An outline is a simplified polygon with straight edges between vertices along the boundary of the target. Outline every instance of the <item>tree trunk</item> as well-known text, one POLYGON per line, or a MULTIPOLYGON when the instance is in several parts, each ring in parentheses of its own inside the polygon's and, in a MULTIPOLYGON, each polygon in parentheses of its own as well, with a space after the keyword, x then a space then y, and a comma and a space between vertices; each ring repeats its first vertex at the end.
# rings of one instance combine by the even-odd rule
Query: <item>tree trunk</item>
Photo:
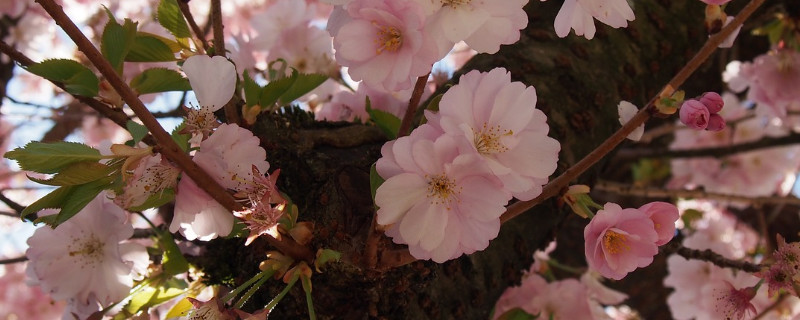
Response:
MULTIPOLYGON (((557 258, 564 263, 578 267, 585 266, 582 233, 587 221, 574 216, 551 199, 503 225, 499 235, 486 250, 441 264, 419 261, 383 272, 367 269, 363 260, 366 236, 374 213, 369 184, 370 167, 380 156, 380 147, 386 140, 375 127, 354 124, 314 122, 309 115, 297 110, 290 110, 280 115, 263 115, 252 129, 262 139, 272 170, 281 169, 278 185, 300 207, 300 221, 313 221, 316 226, 311 248, 330 248, 343 253, 343 259, 312 277, 314 302, 319 319, 487 319, 497 299, 507 286, 519 284, 523 270, 530 267, 533 252, 558 236, 557 258)), ((529 23, 518 43, 504 47, 496 55, 477 55, 460 73, 473 69, 486 71, 499 66, 510 70, 513 79, 535 87, 538 95, 537 107, 547 113, 551 136, 561 142, 562 149, 556 175, 576 162, 619 128, 617 105, 621 99, 643 107, 691 57, 707 38, 703 24, 703 2, 693 1, 648 0, 635 2, 636 20, 626 29, 613 29, 599 23, 596 38, 591 41, 572 35, 560 40, 553 31, 553 23, 561 1, 531 1, 527 7, 529 23)), ((258 263, 266 258, 267 245, 259 240, 245 248, 241 239, 222 239, 200 244, 206 248, 205 254, 191 259, 204 269, 210 284, 239 285, 256 273, 258 263)), ((669 291, 662 286, 665 257, 659 255, 653 266, 633 272, 624 280, 611 285, 632 294, 628 304, 639 311, 645 319, 671 319, 665 300, 669 291)), ((690 97, 706 91, 721 89, 720 72, 724 66, 715 55, 683 88, 690 97)), ((271 314, 272 319, 300 319, 308 317, 302 288, 296 286, 271 314)), ((601 173, 605 179, 612 173, 620 181, 631 180, 623 164, 610 165, 604 160, 575 182, 590 185, 601 173)), ((278 279, 266 283, 246 305, 246 309, 260 309, 285 286, 278 279)), ((401 248, 382 235, 380 250, 401 248)), ((754 52, 767 51, 764 42, 759 42, 754 52)), ((730 5, 729 13, 739 10, 730 5)), ((741 41, 750 41, 743 33, 741 41)))

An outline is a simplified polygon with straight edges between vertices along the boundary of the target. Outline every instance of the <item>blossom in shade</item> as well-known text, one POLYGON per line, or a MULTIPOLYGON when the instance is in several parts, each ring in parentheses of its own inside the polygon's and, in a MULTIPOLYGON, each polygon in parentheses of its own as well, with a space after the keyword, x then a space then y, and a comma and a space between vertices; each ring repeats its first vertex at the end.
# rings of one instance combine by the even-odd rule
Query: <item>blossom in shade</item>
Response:
POLYGON ((498 300, 495 306, 493 319, 497 319, 505 313, 512 309, 519 308, 531 315, 539 315, 539 319, 592 319, 593 312, 590 305, 589 289, 581 282, 575 279, 567 279, 549 283, 543 278, 537 274, 528 274, 519 286, 507 288, 498 300))
POLYGON ((513 196, 521 200, 529 200, 539 195, 550 174, 556 169, 560 145, 558 141, 547 136, 549 130, 544 113, 535 108, 537 98, 534 87, 527 87, 520 82, 511 82, 511 74, 503 68, 496 68, 486 73, 472 71, 462 76, 458 84, 450 88, 440 101, 438 117, 432 117, 432 113, 426 114, 431 124, 440 126, 443 132, 447 135, 466 138, 472 145, 473 150, 487 162, 490 169, 502 182, 505 189, 511 192, 513 196))
POLYGON ((708 125, 710 114, 709 110, 704 104, 697 100, 691 99, 687 99, 682 105, 679 112, 681 122, 691 128, 699 130, 704 130, 708 125))
POLYGON ((773 116, 786 117, 788 105, 800 99, 800 91, 796 90, 800 82, 800 53, 792 49, 778 49, 756 57, 753 61, 730 65, 726 70, 727 81, 731 82, 731 88, 739 92, 745 87, 750 87, 747 96, 749 100, 755 101, 761 107, 765 107, 773 116))
POLYGON ((25 254, 29 260, 27 271, 31 283, 37 284, 56 300, 67 300, 72 312, 84 317, 104 306, 120 301, 126 297, 133 284, 134 277, 132 273, 135 265, 149 264, 148 256, 143 246, 131 243, 123 246, 119 243, 133 236, 133 227, 128 223, 126 213, 107 198, 106 194, 101 194, 74 216, 54 229, 43 227, 37 229, 27 242, 29 247, 25 254))
MULTIPOLYGON (((432 16, 428 18, 433 28, 437 28, 442 35, 451 45, 463 40, 471 48, 482 53, 497 53, 501 44, 510 44, 519 40, 520 35, 519 30, 524 28, 528 24, 527 15, 522 8, 528 2, 524 0, 465 1, 464 1, 460 0, 448 0, 440 2, 442 3, 432 16)), ((428 0, 416 0, 422 3, 432 3, 432 6, 437 6, 439 1, 432 2, 428 0)))
POLYGON ((757 292, 757 287, 748 287, 740 289, 736 289, 730 282, 724 281, 724 288, 718 288, 714 293, 714 297, 717 303, 715 309, 716 313, 723 319, 738 320, 744 319, 749 315, 755 315, 757 312, 755 307, 751 302, 757 292))
POLYGON ((566 37, 571 29, 575 30, 576 35, 582 35, 591 40, 596 32, 593 19, 597 19, 601 22, 614 28, 626 27, 628 21, 633 21, 635 18, 634 13, 630 6, 626 0, 566 0, 556 16, 554 26, 556 33, 559 37, 566 37))
POLYGON ((511 195, 502 188, 502 184, 491 172, 484 161, 477 154, 461 152, 470 146, 468 141, 445 135, 433 139, 437 134, 436 130, 424 124, 410 135, 385 144, 381 151, 383 156, 377 163, 377 172, 387 180, 377 189, 375 201, 379 209, 377 213, 377 223, 386 228, 386 233, 397 243, 408 244, 411 254, 418 259, 431 259, 439 263, 486 248, 490 240, 498 235, 500 224, 499 216, 505 211, 504 207, 511 195))
MULTIPOLYGON (((625 125, 629 121, 638 113, 639 109, 633 104, 627 101, 622 100, 618 105, 619 121, 621 125, 625 125)), ((627 138, 633 141, 639 141, 644 133, 644 123, 632 131, 626 138, 627 138)))
POLYGON ((777 241, 778 247, 773 254, 774 262, 768 266, 763 267, 761 271, 755 275, 764 279, 768 286, 768 292, 770 298, 776 295, 780 290, 784 290, 789 293, 798 296, 794 286, 800 284, 800 243, 796 242, 790 243, 786 243, 785 239, 781 236, 777 234, 777 241))
MULTIPOLYGON (((193 159, 203 169, 223 187, 234 191, 246 193, 256 187, 254 183, 253 166, 257 168, 259 172, 266 172, 269 167, 266 157, 266 152, 259 144, 259 139, 248 130, 233 124, 223 124, 207 139, 202 142, 193 159)), ((187 176, 184 175, 179 183, 175 203, 175 214, 170 227, 171 232, 181 231, 188 239, 208 240, 229 234, 233 225, 233 217, 232 213, 220 205, 187 176)))
POLYGON ((141 160, 131 176, 127 180, 122 193, 117 195, 114 200, 116 204, 124 208, 129 208, 142 205, 149 197, 162 193, 167 189, 174 188, 177 184, 177 180, 180 173, 180 170, 162 159, 161 153, 146 157, 141 160))
POLYGON ((642 206, 638 209, 650 218, 653 222, 655 230, 658 235, 658 239, 655 245, 660 246, 666 244, 672 239, 675 233, 675 222, 681 217, 676 206, 670 203, 662 202, 652 202, 642 206))
POLYGON ((730 0, 699 0, 709 5, 721 5, 730 2, 730 0))
POLYGON ((654 255, 658 253, 656 242, 659 240, 659 236, 650 217, 641 210, 628 208, 623 210, 619 205, 612 203, 607 203, 601 211, 600 209, 584 230, 585 250, 586 259, 590 267, 606 277, 618 280, 622 279, 630 272, 640 267, 644 267, 652 263, 654 255))
POLYGON ((375 0, 354 0, 347 5, 348 18, 337 30, 332 30, 336 61, 347 68, 352 79, 361 80, 373 87, 391 91, 401 90, 411 87, 416 78, 426 75, 431 69, 433 63, 442 58, 438 46, 425 31, 425 16, 421 6, 413 1, 375 0))
POLYGON ((237 74, 234 65, 224 57, 220 56, 211 57, 204 55, 196 55, 186 59, 182 68, 188 79, 200 106, 209 108, 212 112, 220 109, 232 98, 235 88, 237 78, 237 74))

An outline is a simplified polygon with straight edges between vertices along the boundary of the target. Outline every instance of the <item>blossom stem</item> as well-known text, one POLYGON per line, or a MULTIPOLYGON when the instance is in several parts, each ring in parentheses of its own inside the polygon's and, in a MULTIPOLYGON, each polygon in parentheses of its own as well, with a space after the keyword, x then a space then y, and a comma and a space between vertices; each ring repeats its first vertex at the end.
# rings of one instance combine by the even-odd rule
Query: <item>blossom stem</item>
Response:
MULTIPOLYGON (((152 134, 159 147, 158 151, 174 163, 199 186, 216 201, 230 211, 238 211, 242 210, 242 205, 235 200, 232 195, 201 168, 183 151, 138 98, 137 94, 126 84, 100 52, 64 12, 62 7, 53 0, 36 0, 43 8, 76 44, 79 49, 107 80, 152 134)), ((300 260, 313 261, 314 255, 308 247, 301 246, 285 237, 280 241, 269 235, 264 235, 271 244, 286 254, 300 260)))
POLYGON ((223 298, 223 302, 226 302, 234 298, 242 291, 249 286, 255 282, 255 284, 235 303, 235 308, 241 308, 252 295, 262 286, 265 281, 271 277, 275 272, 275 270, 271 268, 268 268, 255 276, 240 286, 235 290, 227 295, 223 298))
POLYGON ((574 274, 579 275, 583 274, 585 270, 581 270, 580 268, 577 268, 565 265, 560 263, 554 259, 550 259, 546 260, 547 264, 552 267, 574 274))
POLYGON ((0 259, 0 265, 11 264, 15 263, 24 262, 28 260, 27 256, 23 256, 19 257, 6 259, 0 259))
POLYGON ((309 320, 316 320, 316 314, 314 309, 313 302, 311 294, 312 289, 311 286, 310 277, 305 275, 301 275, 301 283, 306 296, 307 307, 309 314, 309 320))
POLYGON ((800 199, 793 197, 750 197, 735 195, 709 192, 702 190, 669 190, 658 188, 654 188, 640 187, 632 185, 606 181, 600 181, 595 184, 594 189, 600 191, 608 192, 622 195, 635 196, 646 198, 702 198, 726 201, 738 201, 750 203, 755 205, 762 204, 788 204, 800 206, 800 199))
POLYGON ((264 308, 271 311, 282 299, 295 284, 298 281, 299 277, 299 273, 294 273, 291 277, 285 288, 271 301, 264 308))
POLYGON ((717 266, 724 268, 731 268, 753 273, 757 272, 761 270, 761 265, 743 261, 728 259, 708 249, 704 250, 699 250, 687 248, 678 242, 672 242, 659 247, 659 251, 669 254, 675 253, 685 258, 710 262, 717 266))
POLYGON ((652 113, 656 113, 655 102, 664 97, 670 97, 675 90, 682 85, 689 76, 697 70, 726 38, 748 18, 752 15, 755 10, 766 0, 751 0, 740 12, 735 18, 718 33, 711 36, 693 58, 664 86, 659 94, 652 98, 649 103, 624 125, 586 156, 559 176, 543 187, 542 193, 537 197, 528 201, 520 201, 508 206, 506 211, 501 217, 501 222, 506 222, 547 199, 558 195, 560 190, 562 189, 614 149, 618 145, 634 130, 649 119, 652 113))
POLYGON ((205 38, 205 34, 196 22, 192 14, 187 2, 183 1, 177 1, 179 7, 183 15, 186 19, 190 27, 202 45, 202 50, 208 50, 209 48, 208 44, 205 38))
POLYGON ((430 73, 425 75, 418 78, 416 82, 407 108, 401 123, 397 136, 398 138, 403 136, 408 135, 411 130, 412 123, 417 111, 421 98, 422 94, 424 93, 425 85, 427 84, 427 80, 430 73))

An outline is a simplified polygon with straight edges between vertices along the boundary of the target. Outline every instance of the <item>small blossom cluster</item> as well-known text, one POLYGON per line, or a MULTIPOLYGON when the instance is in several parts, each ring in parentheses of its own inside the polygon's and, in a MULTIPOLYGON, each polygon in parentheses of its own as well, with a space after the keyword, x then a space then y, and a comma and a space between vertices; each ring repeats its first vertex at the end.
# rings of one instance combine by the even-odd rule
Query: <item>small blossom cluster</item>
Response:
POLYGON ((584 273, 579 280, 573 279, 565 279, 548 283, 543 277, 532 272, 524 276, 521 285, 507 288, 496 303, 492 319, 500 318, 509 311, 518 308, 531 315, 539 315, 538 319, 608 319, 603 306, 617 305, 627 299, 627 295, 604 286, 593 272, 584 273))
POLYGON ((720 95, 714 92, 706 92, 697 99, 689 99, 683 102, 679 112, 681 122, 689 127, 697 130, 720 131, 725 128, 725 120, 719 113, 722 109, 724 105, 724 101, 720 95))
POLYGON ((377 172, 386 180, 377 190, 375 200, 378 207, 377 222, 396 243, 407 244, 412 255, 419 259, 430 259, 441 262, 487 248, 490 239, 497 237, 500 226, 499 218, 512 196, 522 200, 532 199, 541 193, 542 187, 555 170, 560 144, 555 140, 547 136, 548 128, 545 114, 535 108, 536 98, 535 89, 518 82, 511 82, 509 73, 504 69, 497 68, 487 73, 473 71, 462 76, 459 83, 444 94, 439 104, 439 113, 426 112, 427 123, 417 128, 409 135, 387 143, 382 147, 382 157, 376 164, 377 172))
POLYGON ((626 0, 565 0, 555 19, 554 26, 557 35, 562 38, 567 36, 572 28, 576 35, 585 37, 590 40, 594 37, 596 30, 594 23, 594 19, 614 28, 626 27, 628 22, 635 20, 635 15, 629 4, 626 0))
POLYGON ((768 285, 768 294, 770 298, 782 291, 798 297, 797 287, 800 283, 800 243, 797 242, 787 243, 784 238, 778 235, 778 247, 773 254, 774 262, 768 266, 764 267, 762 271, 755 275, 764 279, 768 285))
POLYGON ((789 48, 779 48, 758 56, 751 62, 731 61, 723 74, 723 79, 727 82, 731 90, 735 92, 741 92, 748 88, 747 99, 756 103, 759 109, 763 109, 770 115, 783 119, 787 118, 788 111, 800 101, 800 93, 796 89, 800 84, 800 52, 789 48))
POLYGON ((624 209, 613 203, 606 203, 603 209, 598 211, 584 230, 585 248, 585 255, 590 268, 597 271, 605 277, 619 280, 623 278, 630 272, 640 267, 644 267, 652 263, 654 257, 658 252, 658 246, 665 244, 671 240, 675 231, 675 222, 679 217, 677 207, 669 203, 661 202, 651 202, 637 209, 629 208, 624 209))

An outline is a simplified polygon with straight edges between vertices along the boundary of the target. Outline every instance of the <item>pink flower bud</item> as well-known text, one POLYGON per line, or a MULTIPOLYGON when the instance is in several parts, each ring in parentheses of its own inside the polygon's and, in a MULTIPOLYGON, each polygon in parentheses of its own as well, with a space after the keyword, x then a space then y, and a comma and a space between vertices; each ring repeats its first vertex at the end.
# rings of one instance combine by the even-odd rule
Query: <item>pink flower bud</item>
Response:
POLYGON ((706 106, 698 100, 691 99, 683 102, 679 113, 681 122, 692 128, 699 130, 707 129, 710 113, 706 106))
POLYGON ((711 114, 715 114, 721 111, 724 105, 724 102, 721 96, 715 92, 705 92, 698 100, 705 105, 711 114))
POLYGON ((724 119, 718 114, 711 114, 708 121, 708 125, 705 130, 712 131, 720 131, 724 129, 726 125, 726 123, 724 119))

